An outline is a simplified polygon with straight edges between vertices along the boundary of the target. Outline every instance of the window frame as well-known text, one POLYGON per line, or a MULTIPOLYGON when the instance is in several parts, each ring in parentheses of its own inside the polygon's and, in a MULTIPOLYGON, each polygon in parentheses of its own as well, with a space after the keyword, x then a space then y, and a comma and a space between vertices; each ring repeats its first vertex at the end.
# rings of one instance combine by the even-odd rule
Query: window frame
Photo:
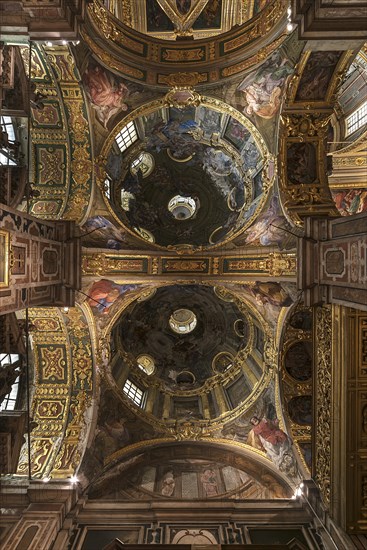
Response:
POLYGON ((122 389, 123 392, 134 404, 140 408, 144 408, 144 401, 145 391, 142 389, 134 382, 131 379, 127 378, 122 389))
POLYGON ((356 109, 345 118, 345 136, 349 136, 360 130, 363 126, 367 124, 367 99, 356 108, 356 109))
POLYGON ((123 153, 132 145, 136 142, 139 138, 136 126, 134 121, 130 121, 116 134, 115 139, 117 145, 121 153, 123 153))

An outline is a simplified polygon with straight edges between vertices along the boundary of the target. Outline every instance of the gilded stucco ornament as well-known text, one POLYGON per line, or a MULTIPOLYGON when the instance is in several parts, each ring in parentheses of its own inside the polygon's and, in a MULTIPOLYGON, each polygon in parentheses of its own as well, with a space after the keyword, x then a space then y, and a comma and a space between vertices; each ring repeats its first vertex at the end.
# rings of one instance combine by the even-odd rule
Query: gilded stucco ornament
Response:
MULTIPOLYGON (((35 189, 40 195, 30 201, 30 210, 33 215, 55 219, 63 218, 83 222, 88 209, 93 183, 93 165, 88 116, 81 89, 79 74, 69 47, 60 45, 54 46, 34 45, 32 49, 32 78, 37 79, 37 91, 43 95, 43 109, 31 109, 32 123, 30 127, 31 142, 30 159, 30 177, 35 189)), ((22 49, 22 56, 25 66, 29 65, 29 52, 22 49)))
POLYGON ((177 441, 194 440, 200 440, 206 437, 210 437, 210 432, 206 429, 205 425, 199 425, 193 422, 178 422, 172 427, 168 428, 168 433, 177 441))
MULTIPOLYGON (((237 24, 224 35, 214 36, 218 31, 228 30, 233 25, 233 13, 230 9, 224 14, 225 26, 220 29, 204 29, 199 36, 206 41, 184 40, 177 42, 175 36, 191 36, 190 22, 198 16, 192 16, 202 0, 199 1, 189 13, 190 21, 182 22, 182 14, 178 19, 177 14, 171 13, 177 22, 176 31, 171 33, 172 40, 163 40, 165 33, 143 34, 145 11, 141 12, 141 3, 134 2, 130 9, 126 8, 124 1, 121 16, 122 24, 99 0, 95 0, 88 5, 88 18, 82 31, 82 36, 96 56, 106 65, 118 71, 123 75, 154 85, 162 85, 176 63, 185 62, 187 72, 197 72, 197 66, 207 65, 201 73, 204 82, 214 82, 249 69, 264 60, 288 35, 284 31, 287 20, 286 11, 289 3, 285 0, 273 0, 255 17, 241 25, 243 9, 236 14, 237 24), (128 26, 133 24, 133 18, 137 23, 137 30, 132 31, 128 26), (132 11, 138 10, 139 14, 132 17, 132 11), (129 60, 123 63, 120 59, 129 60)), ((170 10, 175 12, 174 5, 170 3, 170 10)))
POLYGON ((280 177, 279 181, 281 196, 284 205, 292 221, 297 225, 302 225, 304 216, 336 216, 337 212, 330 190, 327 174, 325 147, 331 118, 337 104, 336 97, 340 84, 352 59, 352 52, 332 51, 325 53, 321 52, 305 51, 288 85, 281 118, 279 169, 280 177), (326 55, 328 67, 321 67, 318 78, 322 79, 321 83, 311 76, 326 55))
POLYGON ((332 390, 332 306, 324 306, 322 307, 317 307, 315 311, 314 326, 318 328, 315 332, 315 346, 316 352, 314 369, 317 389, 315 415, 314 421, 316 426, 315 433, 314 447, 315 480, 326 503, 330 503, 331 448, 331 434, 332 428, 331 424, 332 390))
POLYGON ((159 83, 164 84, 168 86, 175 87, 192 87, 207 81, 207 76, 205 73, 193 72, 179 72, 177 73, 171 73, 167 75, 161 75, 159 83))
POLYGON ((166 95, 164 99, 164 105, 168 107, 183 108, 191 106, 199 106, 201 102, 201 96, 191 88, 183 86, 174 86, 166 95))
MULTIPOLYGON (((88 429, 86 413, 92 402, 93 380, 93 345, 89 326, 91 321, 86 310, 77 307, 69 309, 68 315, 63 315, 59 308, 39 308, 29 310, 30 321, 34 327, 32 337, 37 385, 33 397, 31 415, 36 425, 31 435, 32 476, 37 479, 49 474, 54 478, 63 478, 73 474, 79 465, 83 450, 83 439, 88 429)), ((28 470, 27 445, 23 445, 18 467, 18 474, 25 474, 28 470)))

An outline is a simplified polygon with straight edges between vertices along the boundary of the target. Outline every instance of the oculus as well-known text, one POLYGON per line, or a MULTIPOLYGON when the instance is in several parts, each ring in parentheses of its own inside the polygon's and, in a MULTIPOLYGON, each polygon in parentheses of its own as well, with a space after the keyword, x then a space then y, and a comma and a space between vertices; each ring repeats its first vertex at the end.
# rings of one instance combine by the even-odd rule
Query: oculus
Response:
POLYGON ((193 198, 189 196, 185 197, 186 196, 176 195, 169 201, 168 205, 168 209, 176 220, 185 220, 193 217, 198 209, 198 201, 193 198))
POLYGON ((182 308, 174 311, 170 317, 169 324, 171 329, 178 334, 187 334, 192 332, 195 328, 197 324, 197 319, 195 314, 191 310, 182 308))

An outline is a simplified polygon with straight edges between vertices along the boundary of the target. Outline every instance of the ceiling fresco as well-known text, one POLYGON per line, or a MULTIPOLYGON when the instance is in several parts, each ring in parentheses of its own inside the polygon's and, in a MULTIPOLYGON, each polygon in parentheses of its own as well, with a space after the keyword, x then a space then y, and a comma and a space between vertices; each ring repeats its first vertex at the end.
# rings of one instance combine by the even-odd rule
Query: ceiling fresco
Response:
MULTIPOLYGON (((194 285, 179 286, 175 285, 157 289, 153 296, 137 304, 132 304, 126 309, 114 330, 117 347, 126 352, 133 362, 142 354, 148 354, 153 358, 155 367, 154 377, 159 378, 165 389, 174 391, 178 389, 187 390, 198 390, 206 380, 235 366, 237 353, 241 350, 248 354, 254 337, 252 323, 234 302, 224 302, 215 293, 213 287, 194 285), (197 320, 195 328, 189 333, 174 332, 169 322, 171 315, 182 307, 192 311, 197 320), (241 330, 236 330, 235 323, 240 320, 241 330), (226 353, 221 363, 220 355, 226 353), (180 377, 181 372, 185 373, 186 377, 180 377)), ((256 365, 257 369, 249 373, 248 379, 243 378, 243 390, 247 385, 247 394, 251 393, 253 383, 261 377, 261 367, 256 365)), ((263 331, 259 328, 259 339, 263 331)))
MULTIPOLYGON (((293 453, 291 440, 279 422, 280 409, 275 364, 276 359, 274 332, 281 309, 292 304, 292 288, 273 283, 258 283, 253 296, 260 295, 263 303, 274 309, 274 317, 270 326, 259 313, 255 298, 248 300, 247 289, 235 288, 229 293, 226 288, 207 285, 172 285, 149 290, 123 288, 133 294, 123 296, 113 314, 104 314, 89 300, 97 320, 97 334, 102 346, 102 381, 97 425, 79 472, 85 486, 93 485, 97 479, 98 493, 102 490, 106 498, 149 498, 153 492, 153 498, 183 498, 189 489, 181 479, 181 467, 172 464, 150 473, 139 467, 141 453, 163 441, 175 442, 188 439, 220 445, 226 442, 239 450, 254 452, 269 462, 269 466, 296 484, 300 474, 293 453), (185 319, 181 323, 182 332, 173 330, 171 322, 173 315, 183 308, 194 314, 196 323, 188 329, 185 319), (129 477, 128 485, 118 481, 125 469, 136 466, 136 476, 129 477), (112 476, 116 479, 116 491, 108 497, 107 492, 112 476), (142 397, 143 407, 132 397, 126 384, 142 397), (150 476, 151 482, 144 485, 145 475, 150 476)), ((228 498, 238 498, 246 493, 240 481, 246 478, 254 498, 265 498, 264 490, 240 473, 223 474, 221 465, 202 463, 199 468, 187 466, 191 472, 191 485, 196 482, 198 498, 213 498, 230 487, 234 490, 228 498)), ((88 293, 97 301, 94 288, 107 287, 120 292, 119 285, 107 280, 94 283, 88 293)), ((106 299, 99 294, 102 303, 106 299)))
MULTIPOLYGON (((66 477, 76 473, 90 499, 268 499, 289 497, 303 476, 309 476, 311 461, 312 390, 311 321, 296 285, 296 238, 303 234, 301 223, 289 208, 289 198, 320 181, 327 189, 321 146, 326 135, 326 124, 314 120, 322 97, 332 98, 337 71, 347 65, 346 57, 338 52, 301 52, 305 44, 276 30, 285 2, 177 1, 163 0, 142 2, 105 2, 111 12, 135 29, 133 44, 102 16, 101 32, 108 32, 116 50, 122 35, 130 50, 124 69, 107 52, 94 48, 91 37, 75 46, 36 46, 32 59, 32 78, 43 97, 44 107, 32 110, 32 146, 36 189, 41 191, 43 204, 32 203, 32 214, 79 220, 82 249, 82 275, 76 309, 32 312, 35 393, 32 408, 36 426, 31 436, 36 477, 66 477), (269 48, 265 31, 262 49, 250 59, 242 57, 245 33, 219 38, 212 53, 207 42, 176 41, 162 46, 162 39, 192 33, 196 39, 212 35, 249 24, 257 41, 265 27, 274 30, 274 47, 269 48), (220 68, 183 70, 180 57, 189 51, 214 65, 221 58, 220 68), (121 151, 120 133, 133 126, 136 137, 121 151), (312 108, 305 119, 290 107, 304 107, 306 101, 312 108), (161 39, 155 50, 144 39, 148 36, 161 39), (235 70, 223 63, 233 52, 235 70), (275 5, 280 10, 269 23, 268 17, 275 5), (157 64, 154 76, 143 64, 157 64), (305 128, 303 140, 295 136, 299 127, 305 128), (130 60, 140 55, 139 67, 130 60), (46 430, 46 416, 54 422, 46 430), (46 370, 45 356, 53 367, 46 370)), ((365 210, 365 190, 345 187, 332 190, 341 215, 365 210)), ((87 12, 105 14, 103 6, 93 1, 87 12)), ((26 473, 25 450, 18 472, 26 473)))
POLYGON ((267 4, 269 0, 254 0, 250 2, 242 0, 146 0, 139 2, 129 0, 122 5, 114 0, 107 0, 103 3, 109 11, 124 23, 136 30, 153 37, 172 41, 181 36, 190 36, 197 39, 213 36, 230 30, 233 26, 242 24, 258 14, 267 4))
POLYGON ((118 119, 119 115, 124 115, 155 96, 156 94, 146 90, 142 85, 133 83, 116 75, 96 61, 91 59, 86 62, 84 59, 85 70, 82 75, 82 81, 86 96, 97 121, 104 127, 109 128, 113 127, 112 121, 118 119))
POLYGON ((177 500, 186 499, 254 499, 285 498, 289 497, 289 488, 270 471, 263 467, 258 469, 250 458, 243 462, 237 457, 229 457, 227 453, 220 449, 205 450, 200 446, 175 447, 167 448, 163 462, 161 452, 153 450, 145 454, 141 454, 127 466, 128 475, 121 476, 118 468, 113 468, 98 480, 93 481, 88 492, 90 499, 102 498, 115 500, 121 498, 144 500, 173 498, 177 500))
POLYGON ((126 153, 120 153, 118 148, 119 132, 109 151, 105 145, 107 158, 106 169, 109 182, 107 204, 110 210, 123 225, 140 236, 143 229, 148 239, 160 246, 171 248, 186 246, 198 249, 218 244, 231 238, 249 224, 264 203, 271 183, 274 179, 274 165, 261 137, 246 118, 235 119, 219 102, 214 100, 212 109, 209 100, 203 98, 199 107, 165 107, 133 120, 141 140, 126 153), (187 217, 177 218, 168 207, 171 200, 178 196, 195 202, 195 213, 187 217), (143 172, 141 167, 146 165, 138 160, 143 153, 149 160, 150 169, 143 172), (133 168, 138 163, 140 169, 133 168))

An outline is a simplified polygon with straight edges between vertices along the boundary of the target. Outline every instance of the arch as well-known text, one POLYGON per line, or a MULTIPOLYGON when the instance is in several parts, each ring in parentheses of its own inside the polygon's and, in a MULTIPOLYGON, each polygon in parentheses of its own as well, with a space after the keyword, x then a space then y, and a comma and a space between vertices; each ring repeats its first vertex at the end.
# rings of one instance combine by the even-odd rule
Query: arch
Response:
MULTIPOLYGON (((91 322, 87 309, 82 306, 77 306, 64 313, 58 308, 39 308, 30 310, 29 319, 33 326, 32 333, 32 349, 34 360, 34 383, 36 387, 31 404, 31 416, 36 425, 31 434, 32 478, 50 477, 61 478, 73 476, 80 463, 88 435, 89 425, 86 414, 92 402, 94 390, 94 350, 93 335, 90 330, 91 322)), ((28 474, 27 444, 23 444, 17 474, 28 474)))
MULTIPOLYGON (((99 472, 95 479, 90 479, 89 484, 85 489, 91 499, 96 498, 102 498, 110 492, 112 487, 120 486, 123 491, 129 486, 135 485, 134 471, 142 472, 145 466, 154 467, 159 465, 161 472, 172 470, 172 464, 178 460, 181 464, 183 459, 200 463, 198 468, 204 470, 216 462, 243 471, 261 486, 270 489, 272 484, 277 498, 291 498, 294 489, 286 475, 279 471, 271 461, 265 457, 264 453, 242 443, 220 439, 193 439, 179 442, 172 439, 160 439, 145 441, 120 450, 106 460, 106 465, 103 472, 99 472), (164 471, 165 460, 167 465, 164 471)), ((157 498, 175 496, 166 492, 159 493, 162 486, 162 479, 157 490, 152 486, 145 485, 144 494, 157 498)), ((233 498, 235 491, 226 490, 222 494, 218 488, 217 494, 212 494, 210 498, 233 498)), ((195 498, 206 498, 199 495, 195 498)), ((175 476, 173 471, 170 478, 175 476)))

